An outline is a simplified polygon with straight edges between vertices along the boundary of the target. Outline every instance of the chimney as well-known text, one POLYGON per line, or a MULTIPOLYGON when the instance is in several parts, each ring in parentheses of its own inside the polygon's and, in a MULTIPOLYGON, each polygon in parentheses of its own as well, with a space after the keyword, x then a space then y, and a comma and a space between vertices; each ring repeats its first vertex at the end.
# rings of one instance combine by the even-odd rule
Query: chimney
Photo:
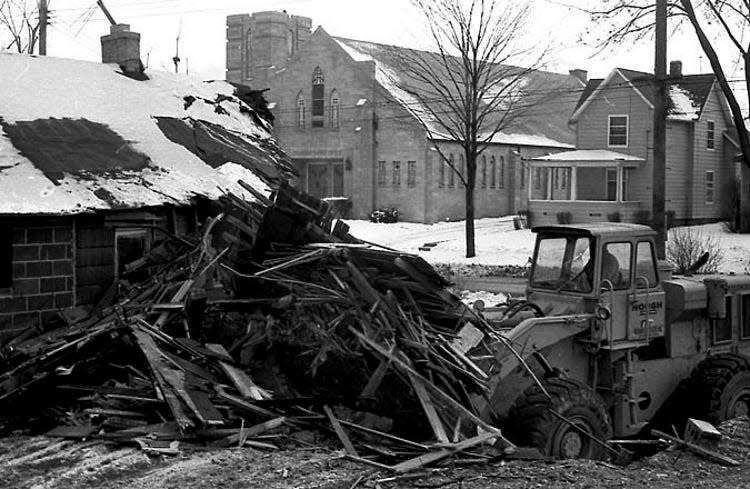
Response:
POLYGON ((102 63, 115 63, 119 65, 125 75, 137 79, 145 79, 144 70, 145 70, 140 58, 140 34, 135 32, 131 32, 129 24, 114 24, 110 26, 110 34, 101 37, 102 63))
POLYGON ((573 70, 569 70, 569 75, 574 77, 578 79, 584 84, 586 84, 588 80, 587 75, 588 74, 587 70, 579 69, 571 69, 573 70))
POLYGON ((671 77, 678 78, 682 77, 682 62, 678 60, 675 60, 670 62, 669 76, 671 77))

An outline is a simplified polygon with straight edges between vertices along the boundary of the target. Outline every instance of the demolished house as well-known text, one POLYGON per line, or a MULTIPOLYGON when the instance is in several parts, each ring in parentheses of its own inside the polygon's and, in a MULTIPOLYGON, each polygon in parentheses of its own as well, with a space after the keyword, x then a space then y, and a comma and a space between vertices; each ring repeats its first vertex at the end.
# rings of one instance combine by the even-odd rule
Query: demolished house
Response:
POLYGON ((0 55, 0 266, 0 340, 52 320, 72 308, 97 304, 122 274, 126 266, 169 236, 179 236, 195 230, 222 191, 231 191, 252 200, 252 196, 236 182, 241 179, 266 194, 274 183, 292 174, 284 156, 269 134, 270 125, 246 102, 247 89, 238 96, 236 87, 224 82, 203 83, 178 75, 127 70, 127 66, 4 53, 0 55))

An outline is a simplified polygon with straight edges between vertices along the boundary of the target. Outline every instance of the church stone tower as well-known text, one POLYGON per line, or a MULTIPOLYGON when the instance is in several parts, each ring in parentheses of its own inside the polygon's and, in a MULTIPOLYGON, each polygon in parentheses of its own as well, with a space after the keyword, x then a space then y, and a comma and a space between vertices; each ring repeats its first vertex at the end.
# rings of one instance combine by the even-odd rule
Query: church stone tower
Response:
POLYGON ((285 12, 266 11, 247 14, 231 15, 227 17, 226 76, 227 81, 249 85, 256 89, 267 88, 270 76, 274 72, 284 68, 289 58, 294 55, 311 36, 311 18, 290 15, 285 12))

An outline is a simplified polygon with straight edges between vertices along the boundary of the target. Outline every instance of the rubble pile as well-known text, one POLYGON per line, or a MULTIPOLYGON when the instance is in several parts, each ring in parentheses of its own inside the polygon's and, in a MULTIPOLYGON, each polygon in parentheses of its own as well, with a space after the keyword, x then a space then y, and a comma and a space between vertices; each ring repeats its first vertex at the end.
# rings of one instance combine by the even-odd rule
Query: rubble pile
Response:
POLYGON ((102 439, 137 444, 149 452, 170 454, 188 448, 246 446, 270 450, 291 433, 313 429, 335 436, 349 458, 402 473, 458 454, 466 461, 483 461, 513 449, 497 429, 480 420, 470 399, 487 394, 487 375, 466 354, 456 333, 471 312, 445 288, 446 282, 422 259, 356 241, 339 220, 332 227, 331 206, 282 184, 269 198, 246 186, 256 198, 253 203, 228 193, 215 213, 195 235, 164 241, 147 256, 127 266, 125 277, 91 312, 65 315, 66 326, 49 331, 29 331, 1 346, 0 358, 0 417, 9 429, 32 426, 48 429, 51 437, 102 439))

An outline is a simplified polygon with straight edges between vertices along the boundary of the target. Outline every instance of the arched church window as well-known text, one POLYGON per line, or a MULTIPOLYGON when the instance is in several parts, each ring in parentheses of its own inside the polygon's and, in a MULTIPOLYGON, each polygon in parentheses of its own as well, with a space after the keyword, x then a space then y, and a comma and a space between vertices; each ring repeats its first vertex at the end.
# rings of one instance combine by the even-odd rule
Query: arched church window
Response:
POLYGON ((297 112, 297 126, 303 128, 301 127, 305 127, 305 101, 302 90, 298 93, 296 106, 297 112))
POLYGON ((313 72, 312 79, 312 116, 311 123, 312 127, 323 127, 324 109, 324 104, 325 80, 321 69, 318 65, 313 72))
POLYGON ((338 128, 340 124, 340 103, 337 92, 335 89, 331 91, 330 100, 329 115, 330 127, 338 128))

